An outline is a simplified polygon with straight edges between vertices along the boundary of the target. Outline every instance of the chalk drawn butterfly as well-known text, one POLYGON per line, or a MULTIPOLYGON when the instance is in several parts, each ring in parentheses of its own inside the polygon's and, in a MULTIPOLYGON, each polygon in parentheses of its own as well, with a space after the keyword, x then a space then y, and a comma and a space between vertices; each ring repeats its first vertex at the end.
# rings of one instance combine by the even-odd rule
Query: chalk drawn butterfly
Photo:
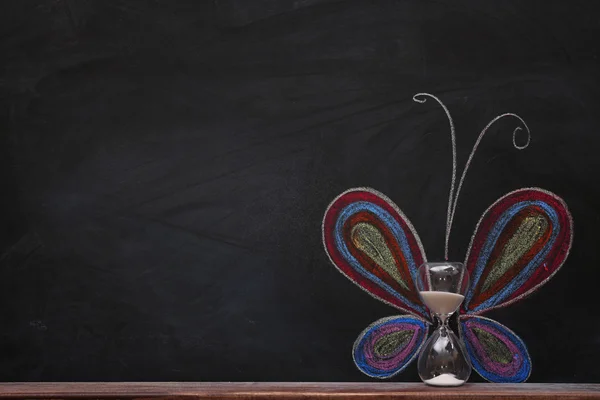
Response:
MULTIPOLYGON (((565 201, 548 191, 537 188, 522 188, 502 196, 485 211, 477 224, 466 255, 465 264, 472 279, 459 312, 459 329, 473 368, 485 379, 492 382, 523 382, 530 376, 531 362, 526 346, 516 334, 503 325, 481 315, 490 310, 506 306, 522 299, 546 283, 558 270, 567 258, 573 239, 573 222, 565 201)), ((418 354, 427 337, 430 321, 427 310, 420 300, 415 285, 418 267, 427 261, 426 255, 416 230, 401 210, 386 196, 370 188, 355 188, 346 191, 334 199, 327 209, 322 223, 323 243, 331 262, 350 280, 374 297, 408 314, 389 317, 375 321, 360 334, 353 347, 353 359, 358 368, 366 375, 377 378, 389 378, 401 372, 418 354)), ((519 119, 527 131, 527 142, 519 147, 516 142, 517 133, 523 128, 517 127, 513 133, 513 146, 521 150, 529 145, 530 130, 518 115, 510 113, 500 115, 491 121, 480 134, 468 159, 455 193, 456 161, 456 142, 453 121, 445 105, 436 97, 426 92, 414 96, 415 102, 424 103, 428 97, 436 100, 445 112, 450 124, 453 158, 453 168, 446 225, 445 255, 448 259, 448 244, 458 198, 466 173, 481 140, 491 125, 501 118, 510 116, 519 119)))

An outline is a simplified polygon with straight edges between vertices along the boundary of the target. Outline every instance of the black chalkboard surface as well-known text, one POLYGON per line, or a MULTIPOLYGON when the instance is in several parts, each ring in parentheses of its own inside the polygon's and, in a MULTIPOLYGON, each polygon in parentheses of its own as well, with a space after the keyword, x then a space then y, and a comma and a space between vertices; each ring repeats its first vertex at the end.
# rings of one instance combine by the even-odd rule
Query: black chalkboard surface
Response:
MULTIPOLYGON (((534 367, 530 382, 600 382, 597 365, 600 349, 598 301, 600 221, 600 83, 600 3, 588 1, 482 1, 156 0, 17 0, 0 4, 0 203, 0 381, 368 381, 353 365, 350 349, 359 331, 376 319, 395 312, 356 288, 330 265, 321 243, 321 220, 328 203, 347 187, 370 186, 386 194, 411 218, 432 260, 443 258, 445 218, 452 158, 446 118, 439 108, 413 102, 414 93, 433 93, 446 103, 456 123, 458 162, 463 166, 481 129, 497 114, 517 112, 532 130, 528 149, 516 151, 510 142, 515 121, 499 121, 481 144, 461 193, 450 246, 450 258, 462 261, 475 225, 484 210, 503 194, 520 187, 539 186, 562 196, 576 221, 572 253, 556 276, 530 298, 489 315, 510 327, 527 343, 534 367)), ((414 364, 394 380, 418 381, 414 364)))

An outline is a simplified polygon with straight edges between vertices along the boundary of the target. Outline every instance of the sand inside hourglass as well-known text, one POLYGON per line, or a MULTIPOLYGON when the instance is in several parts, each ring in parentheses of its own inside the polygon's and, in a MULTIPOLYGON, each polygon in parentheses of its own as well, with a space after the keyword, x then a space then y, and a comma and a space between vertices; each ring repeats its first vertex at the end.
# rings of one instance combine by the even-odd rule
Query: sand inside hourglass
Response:
POLYGON ((426 384, 434 386, 459 386, 464 384, 465 380, 458 379, 452 374, 442 374, 430 379, 424 381, 426 384))
POLYGON ((456 293, 439 291, 421 291, 420 294, 425 305, 435 314, 449 314, 455 312, 460 305, 464 301, 464 296, 456 293))

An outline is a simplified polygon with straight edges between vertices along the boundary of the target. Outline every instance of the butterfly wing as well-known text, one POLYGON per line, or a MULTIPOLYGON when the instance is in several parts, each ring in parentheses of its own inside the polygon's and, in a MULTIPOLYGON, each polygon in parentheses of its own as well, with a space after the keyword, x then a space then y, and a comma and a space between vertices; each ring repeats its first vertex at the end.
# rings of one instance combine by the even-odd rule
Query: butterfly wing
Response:
POLYGON ((567 257, 572 243, 573 231, 573 222, 565 202, 557 196, 545 190, 536 188, 528 188, 511 192, 494 203, 483 215, 478 224, 466 257, 466 265, 471 277, 471 284, 465 298, 462 312, 468 314, 480 314, 488 310, 508 305, 526 296, 541 286, 556 273, 567 257))
POLYGON ((417 317, 409 315, 401 315, 380 319, 369 326, 358 336, 353 348, 353 357, 356 365, 362 372, 371 377, 383 379, 391 377, 402 371, 418 354, 427 337, 428 325, 425 321, 417 317))
POLYGON ((341 194, 327 207, 322 226, 324 247, 332 263, 350 280, 376 298, 401 310, 426 318, 428 315, 418 296, 415 284, 418 267, 426 261, 422 245, 411 223, 394 203, 381 193, 369 188, 354 188, 341 194))
POLYGON ((506 383, 517 383, 526 381, 531 371, 531 361, 526 347, 521 339, 516 334, 506 327, 495 321, 484 317, 474 316, 462 316, 461 323, 462 336, 473 367, 483 378, 491 382, 506 383))

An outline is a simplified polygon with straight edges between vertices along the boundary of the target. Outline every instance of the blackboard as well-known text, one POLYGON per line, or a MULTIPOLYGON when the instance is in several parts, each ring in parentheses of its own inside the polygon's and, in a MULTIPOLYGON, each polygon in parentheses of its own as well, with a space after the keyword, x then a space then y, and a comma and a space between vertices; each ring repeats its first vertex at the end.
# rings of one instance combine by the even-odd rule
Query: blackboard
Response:
MULTIPOLYGON (((531 129, 531 146, 519 152, 510 144, 514 121, 498 123, 481 144, 461 194, 450 249, 451 259, 462 260, 478 217, 498 197, 519 187, 538 186, 560 195, 569 206, 576 226, 571 254, 557 275, 529 299, 489 314, 515 331, 527 343, 534 367, 530 382, 600 382, 595 361, 600 357, 599 323, 595 293, 600 276, 598 250, 600 146, 599 5, 588 1, 481 1, 155 0, 18 0, 0 4, 0 178, 2 184, 0 238, 0 381, 369 381, 352 363, 350 349, 358 333, 373 320, 395 313, 348 282, 330 265, 321 242, 321 221, 328 202, 348 187, 370 186, 386 194, 411 218, 431 258, 442 259, 451 156, 447 122, 439 108, 413 102, 414 93, 431 92, 445 102, 456 123, 458 162, 463 165, 480 131, 493 117, 506 111, 520 114, 531 129)), ((414 364, 394 380, 418 381, 414 364)))

